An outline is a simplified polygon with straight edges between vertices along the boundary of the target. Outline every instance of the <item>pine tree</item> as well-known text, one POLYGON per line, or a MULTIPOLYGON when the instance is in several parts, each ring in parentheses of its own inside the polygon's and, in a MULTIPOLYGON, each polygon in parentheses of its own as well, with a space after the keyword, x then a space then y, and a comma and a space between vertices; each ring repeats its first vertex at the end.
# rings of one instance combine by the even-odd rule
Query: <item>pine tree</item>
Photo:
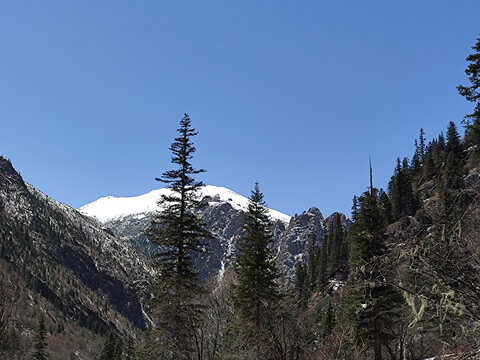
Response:
MULTIPOLYGON (((457 88, 460 94, 465 97, 468 101, 474 103, 474 112, 466 116, 463 123, 466 125, 466 140, 472 145, 480 145, 480 36, 476 43, 472 48, 476 52, 470 55, 465 59, 470 63, 465 71, 471 84, 470 86, 458 86, 457 88)), ((480 150, 476 149, 477 157, 480 150)))
POLYGON ((420 132, 418 145, 420 161, 422 166, 425 158, 426 149, 425 142, 426 141, 425 134, 423 128, 420 128, 420 132))
POLYGON ((460 143, 460 138, 456 127, 454 123, 449 121, 449 125, 447 129, 447 143, 445 149, 447 155, 447 157, 449 153, 453 153, 456 158, 459 159, 461 158, 461 153, 462 151, 460 143))
POLYGON ((304 264, 300 261, 299 260, 296 264, 295 269, 295 289, 297 294, 298 302, 299 306, 302 307, 305 305, 303 299, 304 299, 305 285, 306 276, 306 272, 304 264))
POLYGON ((98 360, 120 360, 121 351, 118 350, 121 346, 117 338, 112 330, 109 330, 104 337, 102 346, 101 351, 98 357, 98 360))
POLYGON ((251 195, 246 218, 245 235, 240 246, 240 253, 234 266, 238 279, 238 284, 234 286, 234 306, 240 318, 249 322, 260 328, 263 319, 267 320, 279 298, 279 286, 277 282, 279 275, 276 265, 274 256, 270 248, 273 238, 271 221, 257 182, 251 195))
POLYGON ((384 212, 386 220, 388 224, 392 223, 393 221, 392 207, 391 202, 386 192, 382 189, 380 189, 379 194, 379 202, 384 212))
POLYGON ((355 222, 359 212, 358 198, 355 194, 352 201, 352 210, 351 217, 353 222, 355 222))
POLYGON ((317 280, 317 269, 318 261, 317 257, 316 234, 312 232, 311 236, 311 240, 310 245, 308 251, 307 271, 306 278, 306 284, 308 293, 307 296, 309 297, 314 290, 316 286, 317 280))
POLYGON ((425 140, 425 134, 423 128, 421 128, 420 131, 419 140, 415 139, 414 143, 415 151, 413 156, 411 166, 412 164, 412 169, 414 172, 418 172, 423 164, 424 164, 426 152, 425 140))
POLYGON ((389 183, 389 190, 391 201, 393 220, 398 220, 403 217, 414 215, 417 207, 416 205, 415 198, 411 182, 410 168, 408 164, 408 159, 404 158, 402 162, 397 157, 397 164, 395 168, 394 173, 389 183))
POLYGON ((349 285, 347 294, 341 305, 340 317, 344 325, 354 329, 358 341, 365 341, 370 344, 374 355, 374 359, 378 360, 382 359, 382 347, 387 344, 390 337, 388 330, 396 319, 395 307, 402 301, 400 295, 393 287, 389 281, 389 268, 380 261, 386 250, 386 217, 378 198, 378 191, 371 186, 369 192, 365 192, 359 199, 360 207, 356 222, 352 226, 350 232, 350 239, 351 247, 349 255, 349 260, 351 271, 348 281, 349 285))
POLYGON ((454 123, 450 121, 447 132, 447 143, 445 147, 446 159, 439 185, 439 191, 442 202, 442 207, 437 215, 437 223, 441 224, 450 228, 454 225, 464 211, 466 204, 466 200, 464 192, 460 191, 462 185, 462 181, 464 170, 464 163, 462 155, 462 147, 456 127, 454 123))
POLYGON ((333 329, 334 325, 334 320, 333 307, 331 302, 329 298, 329 300, 326 309, 321 308, 317 309, 317 315, 319 326, 319 331, 318 336, 319 334, 320 341, 324 341, 328 335, 330 335, 333 329))
POLYGON ((46 360, 47 358, 45 351, 47 346, 46 337, 46 331, 45 322, 43 314, 41 314, 38 323, 35 333, 33 341, 33 346, 34 352, 31 360, 46 360))
POLYGON ((419 171, 421 166, 420 153, 418 142, 415 138, 414 143, 415 151, 413 156, 412 159, 412 170, 415 172, 419 171))
POLYGON ((319 247, 317 257, 318 261, 317 268, 317 289, 321 291, 323 290, 326 283, 328 264, 327 253, 326 249, 328 240, 328 235, 326 231, 324 231, 322 236, 323 236, 321 247, 319 247))
POLYGON ((197 133, 191 126, 191 120, 186 113, 180 122, 179 134, 170 147, 172 154, 172 163, 178 165, 177 169, 167 171, 163 173, 161 178, 155 179, 167 183, 171 190, 170 194, 162 196, 159 204, 163 211, 157 214, 152 224, 150 238, 153 243, 159 245, 161 250, 156 254, 154 264, 157 274, 154 285, 152 305, 156 322, 154 338, 158 340, 158 346, 164 359, 190 359, 196 348, 196 330, 201 317, 201 309, 199 298, 202 290, 197 281, 197 272, 194 266, 194 259, 205 253, 207 244, 205 239, 211 237, 210 233, 206 231, 194 212, 200 204, 196 194, 203 183, 195 180, 194 176, 205 171, 195 169, 191 163, 192 156, 196 150, 191 140, 197 133))

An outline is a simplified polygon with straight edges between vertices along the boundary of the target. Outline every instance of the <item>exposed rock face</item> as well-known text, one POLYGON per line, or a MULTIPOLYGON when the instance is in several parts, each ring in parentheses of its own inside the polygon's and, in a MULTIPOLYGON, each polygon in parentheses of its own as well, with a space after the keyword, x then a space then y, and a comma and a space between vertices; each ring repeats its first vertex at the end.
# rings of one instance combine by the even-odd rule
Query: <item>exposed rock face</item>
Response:
POLYGON ((116 328, 121 332, 128 333, 130 326, 127 319, 141 329, 145 327, 136 286, 145 276, 147 268, 144 255, 138 251, 128 242, 116 238, 104 231, 75 210, 48 197, 32 186, 25 183, 8 160, 0 157, 0 256, 26 279, 27 284, 46 298, 67 317, 95 330, 111 327, 116 328))
POLYGON ((290 278, 294 275, 295 265, 297 261, 304 261, 308 256, 308 249, 313 240, 321 245, 323 232, 323 224, 324 220, 323 216, 318 208, 312 207, 307 211, 300 214, 293 218, 281 238, 278 249, 278 255, 279 263, 283 268, 284 273, 290 278))
POLYGON ((334 223, 337 215, 340 217, 340 221, 344 229, 348 230, 352 224, 352 221, 348 218, 342 213, 336 212, 335 212, 328 216, 325 220, 325 224, 327 231, 330 226, 333 226, 334 223))

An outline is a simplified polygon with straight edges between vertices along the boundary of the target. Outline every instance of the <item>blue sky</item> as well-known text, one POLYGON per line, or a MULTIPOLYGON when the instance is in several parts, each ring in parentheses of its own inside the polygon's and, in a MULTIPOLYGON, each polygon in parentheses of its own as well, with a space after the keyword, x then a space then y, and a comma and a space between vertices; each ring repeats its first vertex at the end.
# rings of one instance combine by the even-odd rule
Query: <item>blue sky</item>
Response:
POLYGON ((208 170, 201 178, 205 183, 224 186, 246 196, 258 180, 269 206, 292 215, 316 205, 326 215, 334 211, 350 212, 352 195, 362 193, 368 184, 368 157, 372 156, 375 186, 385 188, 398 156, 410 156, 421 126, 429 139, 445 129, 449 121, 459 122, 473 107, 455 92, 457 84, 467 84, 465 59, 480 33, 480 1, 269 1, 7 1, 0 2, 0 154, 10 159, 26 180, 56 200, 78 207, 105 195, 126 196, 139 195, 159 186, 153 179, 171 167, 169 148, 183 113, 188 111, 199 134, 195 140, 197 151, 194 164, 208 170))

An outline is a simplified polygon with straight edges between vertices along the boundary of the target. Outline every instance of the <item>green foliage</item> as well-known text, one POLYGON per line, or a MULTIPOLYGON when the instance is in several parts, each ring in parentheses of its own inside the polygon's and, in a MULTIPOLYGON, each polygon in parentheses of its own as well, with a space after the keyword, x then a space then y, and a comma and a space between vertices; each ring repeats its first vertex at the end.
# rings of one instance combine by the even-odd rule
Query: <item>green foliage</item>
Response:
POLYGON ((334 327, 334 311, 333 306, 330 300, 329 300, 326 308, 317 307, 317 316, 319 327, 318 332, 320 341, 324 341, 327 337, 327 336, 331 334, 334 327))
POLYGON ((38 323, 35 333, 33 341, 33 347, 34 351, 32 356, 32 360, 46 360, 47 358, 45 351, 47 346, 46 337, 46 333, 45 320, 43 314, 41 314, 38 323))
POLYGON ((191 163, 195 148, 190 138, 198 134, 191 126, 191 120, 186 113, 180 122, 179 134, 170 147, 172 154, 172 163, 178 165, 177 169, 165 171, 159 180, 167 184, 172 191, 170 195, 163 195, 159 205, 165 209, 155 217, 149 234, 152 242, 160 246, 161 250, 156 254, 154 264, 157 274, 153 288, 153 298, 151 303, 156 324, 152 338, 156 343, 157 349, 165 359, 189 359, 196 350, 196 330, 202 316, 202 307, 199 300, 202 290, 197 281, 197 272, 194 266, 194 258, 206 253, 207 243, 204 239, 212 237, 194 213, 200 204, 197 198, 197 191, 204 183, 195 180, 194 176, 205 171, 195 169, 191 163))
POLYGON ((305 300, 306 298, 305 293, 307 292, 306 285, 306 266, 300 261, 296 263, 295 272, 295 288, 298 301, 298 305, 301 307, 306 307, 307 301, 305 300))
POLYGON ((358 198, 355 194, 353 197, 352 204, 352 209, 351 218, 353 222, 355 222, 358 216, 359 210, 358 198))
POLYGON ((259 328, 263 317, 273 309, 279 298, 279 273, 276 267, 275 259, 270 247, 273 240, 271 220, 268 215, 262 195, 257 182, 251 195, 246 217, 245 234, 240 245, 240 253, 234 266, 238 279, 238 284, 234 285, 234 306, 239 315, 243 319, 253 323, 259 328))
POLYGON ((332 273, 339 269, 347 260, 347 248, 346 233, 343 228, 340 215, 341 214, 337 213, 335 215, 334 221, 327 240, 328 241, 327 248, 328 249, 327 268, 332 273))
POLYGON ((377 189, 372 189, 359 198, 360 208, 357 220, 352 226, 350 232, 350 240, 351 246, 349 260, 351 271, 348 283, 348 292, 342 303, 340 312, 341 326, 353 329, 356 341, 367 341, 373 350, 375 358, 381 358, 382 347, 387 344, 391 336, 389 330, 397 315, 395 308, 401 301, 401 297, 391 284, 390 280, 392 263, 385 261, 386 249, 386 226, 387 222, 384 210, 379 201, 377 189))
MULTIPOLYGON (((397 160, 397 164, 393 175, 389 183, 389 191, 391 202, 391 209, 392 207, 391 215, 392 219, 396 221, 403 217, 414 215, 417 207, 411 181, 411 169, 409 168, 408 161, 405 157, 402 163, 398 157, 397 160)), ((388 217, 391 214, 387 214, 388 217)))
POLYGON ((350 232, 350 251, 349 262, 352 268, 360 267, 366 265, 374 257, 383 254, 385 247, 385 243, 386 221, 384 212, 377 202, 377 190, 372 188, 371 193, 366 192, 358 199, 361 205, 357 220, 352 226, 350 232))
POLYGON ((170 147, 172 154, 172 163, 178 165, 178 169, 166 171, 157 180, 166 183, 173 193, 169 195, 163 195, 159 204, 164 210, 156 215, 150 233, 150 238, 152 242, 160 246, 162 250, 156 255, 156 267, 160 272, 160 276, 166 281, 180 281, 185 287, 195 287, 196 272, 193 265, 193 255, 205 253, 205 238, 211 236, 204 228, 194 211, 200 205, 197 196, 197 191, 204 183, 195 180, 194 176, 205 171, 195 169, 190 162, 196 149, 191 141, 192 137, 198 134, 191 126, 191 120, 186 113, 180 122, 179 135, 170 147))
POLYGON ((121 360, 121 344, 112 330, 109 330, 104 337, 102 346, 101 351, 99 355, 97 360, 121 360))
MULTIPOLYGON (((466 140, 471 145, 480 145, 480 38, 477 38, 477 43, 471 48, 476 51, 465 59, 470 63, 465 71, 470 82, 471 86, 458 86, 457 88, 460 94, 466 98, 466 100, 474 104, 474 113, 465 116, 464 123, 466 127, 466 140)), ((477 159, 480 151, 477 146, 474 153, 474 158, 477 159)))
POLYGON ((442 206, 436 217, 438 224, 445 225, 450 228, 457 222, 465 209, 467 200, 464 193, 460 190, 463 186, 464 164, 463 154, 459 136, 454 123, 450 122, 447 132, 447 144, 445 150, 447 155, 444 167, 442 173, 439 186, 439 194, 442 202, 442 206))

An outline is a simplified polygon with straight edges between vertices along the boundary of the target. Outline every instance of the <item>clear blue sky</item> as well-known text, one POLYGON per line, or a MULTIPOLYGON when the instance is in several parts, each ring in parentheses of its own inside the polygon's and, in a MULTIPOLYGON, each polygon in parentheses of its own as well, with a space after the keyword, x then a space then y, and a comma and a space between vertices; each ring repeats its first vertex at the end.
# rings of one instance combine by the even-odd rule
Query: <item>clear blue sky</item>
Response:
POLYGON ((372 156, 375 186, 385 188, 398 155, 411 157, 420 126, 424 128, 429 139, 445 129, 449 121, 459 122, 473 107, 455 92, 457 84, 466 84, 465 59, 480 33, 480 1, 439 0, 419 1, 208 1, 27 1, 7 0, 0 2, 0 154, 11 159, 26 180, 50 196, 76 208, 105 195, 125 196, 140 195, 160 185, 153 180, 171 167, 169 148, 184 111, 190 113, 194 127, 200 131, 194 164, 208 170, 201 178, 208 184, 225 186, 247 197, 257 179, 269 206, 292 215, 316 205, 326 215, 337 210, 350 213, 352 195, 362 193, 368 184, 368 156, 372 156))

